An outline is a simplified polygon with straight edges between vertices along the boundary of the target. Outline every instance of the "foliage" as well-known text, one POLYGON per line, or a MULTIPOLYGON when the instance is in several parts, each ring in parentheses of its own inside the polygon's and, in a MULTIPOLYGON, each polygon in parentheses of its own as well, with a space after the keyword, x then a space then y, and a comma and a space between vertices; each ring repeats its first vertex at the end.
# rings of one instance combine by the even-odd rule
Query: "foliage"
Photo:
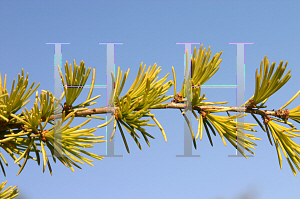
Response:
MULTIPOLYGON (((300 171, 300 147, 291 139, 299 136, 299 131, 292 123, 287 121, 289 118, 300 124, 300 105, 292 110, 287 109, 282 110, 287 106, 300 94, 300 89, 286 104, 276 111, 261 110, 268 107, 264 103, 291 78, 290 71, 283 77, 287 65, 287 61, 284 68, 282 60, 275 71, 275 62, 269 67, 269 61, 266 56, 261 62, 260 73, 256 70, 254 95, 240 108, 253 116, 257 124, 235 122, 239 118, 248 114, 239 114, 231 116, 228 112, 238 112, 242 110, 235 107, 225 107, 226 102, 212 102, 206 101, 205 93, 201 94, 201 86, 217 72, 220 66, 222 52, 216 54, 211 58, 210 46, 207 50, 203 46, 196 52, 196 47, 191 60, 191 71, 187 67, 180 93, 177 93, 175 71, 172 66, 173 80, 166 81, 169 73, 162 78, 157 78, 162 69, 155 64, 146 70, 146 65, 141 64, 136 78, 129 89, 123 96, 121 94, 129 74, 130 68, 124 73, 118 66, 116 78, 112 72, 112 82, 115 86, 110 97, 109 106, 114 108, 112 112, 113 116, 110 120, 97 126, 99 128, 104 127, 114 120, 114 129, 111 135, 110 142, 114 137, 117 125, 127 151, 130 152, 123 129, 125 128, 136 143, 138 147, 142 149, 137 131, 141 133, 146 143, 150 146, 149 138, 155 139, 150 133, 146 132, 145 126, 158 126, 167 142, 166 134, 162 126, 151 112, 151 109, 163 109, 172 108, 179 109, 189 126, 195 149, 197 139, 202 140, 204 129, 213 147, 211 132, 215 136, 219 135, 225 145, 227 140, 242 154, 247 158, 243 148, 252 154, 255 153, 249 149, 255 149, 256 144, 251 141, 262 140, 253 135, 244 133, 244 130, 256 132, 252 126, 259 125, 266 132, 271 144, 273 139, 278 155, 280 165, 282 169, 282 156, 280 150, 282 150, 295 176, 297 173, 295 167, 300 171), (191 111, 193 115, 198 121, 198 127, 196 137, 186 115, 186 111, 191 111), (174 94, 169 96, 164 95, 174 85, 174 94), (216 115, 220 112, 227 112, 228 116, 216 115), (260 115, 263 120, 263 124, 257 119, 256 115, 260 115), (149 123, 152 118, 154 124, 149 123), (171 103, 165 101, 172 99, 171 103)), ((78 67, 74 59, 73 66, 66 61, 64 77, 60 68, 58 67, 64 89, 62 96, 57 100, 50 91, 41 90, 40 96, 37 90, 39 84, 33 89, 34 83, 27 89, 28 83, 28 72, 25 78, 23 68, 15 87, 15 79, 9 94, 6 88, 6 74, 3 83, 0 75, 0 147, 19 165, 20 169, 17 175, 21 173, 29 159, 36 161, 39 166, 43 159, 43 173, 47 165, 51 175, 52 171, 48 157, 52 157, 53 161, 57 159, 67 167, 74 171, 73 165, 80 169, 79 163, 92 165, 92 160, 82 155, 102 160, 101 156, 88 152, 88 148, 92 147, 96 143, 105 142, 104 136, 94 136, 96 128, 82 129, 92 118, 101 120, 105 119, 94 114, 105 114, 111 112, 107 107, 88 109, 100 95, 91 98, 95 81, 95 67, 93 70, 92 85, 86 100, 78 105, 73 105, 80 94, 91 72, 91 68, 86 69, 83 60, 78 67), (29 97, 36 92, 34 105, 29 112, 27 108, 18 113, 29 101, 29 97), (70 127, 75 117, 87 117, 86 121, 76 127, 70 127), (64 106, 60 103, 65 99, 64 106)), ((0 193, 7 198, 13 198, 17 192, 15 187, 0 193)), ((5 175, 4 165, 9 166, 6 160, 0 151, 0 164, 3 174, 5 175)), ((186 65, 188 66, 188 54, 186 53, 186 65)), ((6 182, 1 184, 2 190, 6 182)))
POLYGON ((12 199, 18 196, 19 195, 18 193, 19 191, 17 190, 17 186, 12 187, 12 186, 9 187, 4 190, 3 190, 7 182, 6 180, 5 182, 1 183, 0 186, 0 198, 3 199, 12 199))

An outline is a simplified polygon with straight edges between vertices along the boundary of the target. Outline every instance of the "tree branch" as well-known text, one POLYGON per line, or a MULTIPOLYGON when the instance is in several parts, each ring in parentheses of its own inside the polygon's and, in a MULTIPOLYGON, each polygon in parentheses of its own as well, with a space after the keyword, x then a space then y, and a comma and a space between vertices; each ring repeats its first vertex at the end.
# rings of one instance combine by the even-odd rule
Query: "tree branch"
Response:
MULTIPOLYGON (((216 110, 231 109, 227 111, 236 112, 243 112, 257 114, 262 116, 263 117, 267 115, 271 115, 277 117, 276 111, 261 110, 243 107, 236 107, 216 106, 195 106, 191 107, 195 110, 200 111, 206 111, 208 112, 212 110, 216 110)), ((114 109, 113 108, 105 107, 98 107, 100 108, 96 108, 80 111, 75 112, 75 117, 90 115, 97 114, 114 113, 114 109)), ((187 105, 183 104, 179 104, 172 102, 171 102, 162 107, 155 107, 151 108, 151 107, 148 109, 185 109, 187 105)), ((14 129, 19 128, 20 130, 23 124, 11 124, 6 126, 11 129, 14 129)), ((62 117, 62 113, 58 113, 60 114, 52 115, 50 116, 49 120, 61 119, 62 117)), ((6 127, 5 125, 1 125, 0 127, 0 131, 4 131, 8 129, 6 127)), ((47 118, 43 118, 42 121, 44 122, 47 118)), ((116 110, 120 109, 117 107, 115 107, 115 111, 116 110)), ((137 110, 141 110, 139 109, 134 109, 137 110)))

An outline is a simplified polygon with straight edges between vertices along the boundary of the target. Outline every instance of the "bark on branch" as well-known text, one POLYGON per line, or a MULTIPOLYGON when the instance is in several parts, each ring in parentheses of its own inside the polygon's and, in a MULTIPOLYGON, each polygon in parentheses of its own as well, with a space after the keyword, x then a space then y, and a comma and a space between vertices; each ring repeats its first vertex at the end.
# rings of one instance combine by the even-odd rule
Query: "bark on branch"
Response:
MULTIPOLYGON (((243 112, 257 114, 262 116, 271 115, 277 117, 278 117, 278 115, 276 111, 260 110, 250 108, 242 107, 236 107, 216 106, 193 106, 192 108, 195 110, 200 111, 219 110, 226 109, 230 108, 231 110, 228 111, 235 112, 243 112)), ((97 114, 114 113, 114 108, 110 107, 102 107, 98 108, 94 108, 86 110, 80 111, 75 112, 75 117, 89 115, 97 114)), ((186 105, 184 104, 179 104, 172 102, 163 107, 155 108, 149 108, 152 109, 185 109, 186 105)), ((14 129, 18 128, 21 129, 22 125, 23 124, 10 124, 12 125, 7 125, 8 128, 14 129)), ((61 119, 62 117, 62 113, 50 116, 49 120, 61 119)), ((0 127, 0 131, 4 131, 8 129, 6 127, 5 125, 1 125, 0 127)), ((115 106, 115 110, 119 109, 115 106)), ((45 118, 43 118, 43 121, 45 121, 45 118)))

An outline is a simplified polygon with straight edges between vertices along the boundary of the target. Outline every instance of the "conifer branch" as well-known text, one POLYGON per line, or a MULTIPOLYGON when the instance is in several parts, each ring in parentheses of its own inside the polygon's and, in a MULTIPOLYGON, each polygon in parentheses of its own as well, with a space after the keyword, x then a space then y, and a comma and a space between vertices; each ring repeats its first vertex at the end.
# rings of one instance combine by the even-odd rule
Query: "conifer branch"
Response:
MULTIPOLYGON (((36 92, 34 106, 29 112, 26 107, 20 114, 16 113, 29 102, 28 98, 35 92, 39 84, 33 89, 34 83, 27 90, 28 80, 28 73, 25 78, 23 68, 15 88, 15 79, 10 94, 6 88, 6 74, 3 85, 0 73, 0 145, 14 160, 21 168, 18 174, 22 171, 28 159, 36 160, 39 166, 42 159, 44 172, 47 164, 51 175, 52 171, 45 147, 49 149, 55 163, 56 158, 73 171, 72 165, 80 168, 77 163, 83 164, 85 162, 91 165, 92 160, 85 158, 79 154, 84 154, 102 161, 103 157, 87 152, 85 148, 93 147, 93 143, 105 142, 104 136, 95 137, 93 133, 97 128, 80 129, 93 118, 105 119, 95 115, 111 113, 113 117, 108 121, 96 127, 104 127, 114 120, 114 130, 109 140, 113 140, 117 126, 122 136, 126 149, 129 154, 129 149, 123 129, 125 128, 134 140, 139 148, 142 149, 136 130, 140 132, 148 146, 151 146, 148 137, 154 139, 152 135, 146 132, 145 126, 157 126, 161 131, 166 142, 167 140, 166 134, 162 126, 150 111, 154 109, 179 109, 189 125, 195 149, 198 137, 202 138, 204 129, 213 147, 211 132, 215 135, 219 134, 226 147, 226 139, 247 158, 244 149, 253 154, 250 148, 255 149, 256 144, 249 140, 262 140, 252 135, 244 133, 243 130, 257 132, 253 128, 255 124, 235 122, 237 118, 243 117, 249 112, 267 135, 271 145, 273 140, 277 150, 280 166, 282 159, 280 148, 283 152, 294 174, 297 174, 295 167, 300 171, 300 146, 293 142, 291 138, 300 137, 299 132, 293 124, 287 120, 290 118, 300 124, 300 105, 291 110, 283 109, 293 101, 299 95, 300 91, 278 110, 264 110, 266 101, 291 79, 290 71, 284 76, 287 62, 284 67, 282 60, 276 70, 274 62, 269 69, 269 62, 266 56, 261 62, 260 72, 256 71, 255 84, 255 93, 243 106, 237 107, 223 106, 228 102, 206 102, 205 93, 201 94, 201 86, 211 78, 218 70, 220 66, 222 52, 215 54, 210 60, 211 54, 210 47, 206 50, 202 45, 196 54, 196 47, 191 60, 191 71, 187 67, 185 77, 192 77, 184 80, 180 92, 176 94, 176 77, 174 67, 172 67, 173 80, 166 82, 168 73, 163 78, 157 79, 161 69, 155 64, 146 69, 146 65, 141 64, 136 78, 125 95, 121 96, 125 83, 129 74, 129 68, 124 74, 119 66, 116 76, 112 73, 112 93, 110 97, 108 107, 89 108, 100 95, 91 98, 95 81, 95 69, 93 69, 93 76, 90 90, 86 100, 78 105, 73 104, 80 94, 91 72, 91 68, 86 69, 83 60, 78 67, 74 59, 73 68, 66 63, 65 68, 65 79, 60 68, 58 67, 62 80, 64 91, 61 97, 57 99, 48 91, 42 90, 40 95, 36 92), (198 121, 198 131, 195 137, 189 121, 185 114, 188 110, 192 111, 193 115, 198 121), (70 126, 75 117, 85 117, 89 119, 74 128, 70 126), (61 138, 54 140, 54 132, 59 127, 61 131, 61 138), (174 94, 169 97, 164 94, 174 85, 174 94), (214 113, 227 112, 228 116, 219 116, 214 113), (259 114, 262 118, 263 124, 254 116, 259 114), (231 116, 228 112, 236 112, 240 114, 231 116), (48 123, 54 125, 49 129, 45 129, 48 123), (61 146, 59 150, 55 148, 57 144, 61 146), (276 123, 291 126, 288 128, 276 123), (152 119, 155 124, 147 123, 152 119), (60 103, 65 99, 64 106, 60 103), (36 158, 31 156, 34 151, 36 158), (18 163, 23 159, 23 164, 18 163), (165 102, 172 99, 170 103, 165 102), (62 155, 57 157, 56 153, 62 155)), ((0 151, 0 166, 5 176, 2 160, 6 166, 8 165, 0 151)), ((185 58, 188 66, 189 57, 185 58)))
MULTIPOLYGON (((251 113, 259 115, 263 117, 267 115, 277 117, 281 117, 276 113, 280 110, 275 111, 254 109, 243 107, 238 107, 216 106, 193 106, 192 109, 198 111, 220 111, 222 112, 226 110, 226 111, 233 112, 240 112, 251 113)), ((93 108, 75 112, 75 117, 91 116, 92 115, 99 114, 114 113, 113 111, 109 111, 108 107, 100 107, 98 108, 93 108)), ((150 108, 148 109, 185 109, 187 105, 183 104, 180 104, 172 102, 171 103, 159 104, 159 106, 150 108)), ((20 124, 11 124, 7 125, 10 129, 21 129, 23 125, 23 123, 18 123, 20 124)), ((52 120, 61 119, 62 117, 62 113, 59 113, 55 115, 51 115, 48 119, 48 120, 52 120)), ((2 126, 1 124, 0 128, 0 132, 1 131, 7 130, 6 126, 2 126)), ((114 107, 116 112, 120 108, 118 107, 114 107)), ((46 118, 42 118, 42 122, 46 122, 46 118)), ((136 111, 140 110, 142 109, 138 108, 133 111, 136 111)))

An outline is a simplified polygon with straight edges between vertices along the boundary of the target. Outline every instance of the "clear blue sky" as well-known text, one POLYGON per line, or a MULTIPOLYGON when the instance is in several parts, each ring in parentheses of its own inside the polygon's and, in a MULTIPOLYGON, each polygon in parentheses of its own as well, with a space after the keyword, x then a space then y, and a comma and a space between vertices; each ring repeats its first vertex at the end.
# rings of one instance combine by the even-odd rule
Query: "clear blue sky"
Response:
MULTIPOLYGON (((177 87, 181 88, 184 68, 183 45, 176 45, 175 42, 201 42, 206 47, 211 46, 212 55, 223 50, 221 68, 207 84, 236 84, 236 46, 227 44, 231 42, 254 42, 245 46, 245 101, 254 94, 254 81, 255 69, 260 67, 260 62, 266 54, 271 62, 289 61, 288 68, 292 70, 292 79, 277 93, 267 103, 269 109, 278 109, 299 90, 299 48, 300 44, 299 37, 299 1, 142 1, 0 1, 0 41, 1 75, 8 74, 8 86, 22 69, 29 74, 29 82, 41 82, 39 89, 54 91, 54 76, 53 61, 54 45, 46 45, 47 42, 64 42, 72 44, 62 46, 62 55, 63 63, 84 60, 87 67, 96 67, 96 84, 105 84, 106 47, 98 42, 123 42, 115 47, 115 64, 125 70, 130 66, 130 73, 124 91, 128 90, 136 75, 142 60, 148 66, 156 63, 162 67, 160 78, 170 72, 168 80, 172 79, 172 65, 177 73, 177 87)), ((0 181, 8 180, 8 185, 18 185, 22 196, 27 199, 54 198, 68 199, 95 198, 203 198, 207 199, 278 198, 299 198, 299 176, 295 178, 284 158, 282 171, 279 166, 275 147, 270 145, 265 133, 257 127, 257 136, 263 141, 256 141, 255 157, 246 158, 228 158, 235 153, 235 149, 229 144, 225 148, 220 137, 213 137, 214 147, 211 147, 205 135, 201 141, 197 140, 198 150, 194 150, 192 154, 200 154, 202 157, 182 158, 174 156, 183 154, 183 138, 184 120, 179 110, 157 110, 153 112, 164 128, 167 134, 168 142, 164 142, 162 134, 157 127, 146 128, 156 139, 151 141, 151 148, 141 139, 143 151, 139 150, 130 136, 126 134, 131 153, 127 154, 119 130, 115 136, 115 153, 125 155, 121 158, 106 158, 102 161, 95 160, 94 167, 84 164, 82 170, 76 169, 74 173, 59 163, 51 164, 54 171, 52 177, 48 172, 42 173, 42 168, 32 161, 28 161, 25 170, 17 177, 18 167, 9 159, 6 178, 0 176, 0 181)), ((229 101, 229 105, 234 106, 236 102, 235 89, 202 89, 210 101, 229 101)), ((105 106, 105 89, 95 89, 93 95, 101 94, 97 107, 105 106)), ((101 143, 95 146, 91 151, 98 154, 105 154, 105 144, 101 143)), ((288 108, 292 109, 299 104, 300 100, 296 99, 288 108)), ((96 131, 96 135, 105 135, 105 127, 96 131)), ((100 121, 89 122, 88 127, 96 127, 100 121)), ((87 88, 79 99, 85 99, 88 92, 87 88)), ((246 122, 254 122, 253 118, 247 117, 246 122)), ((193 120, 193 129, 197 128, 196 120, 193 120)), ((173 86, 167 94, 172 95, 173 86)), ((77 120, 74 125, 78 124, 84 120, 77 120)))

